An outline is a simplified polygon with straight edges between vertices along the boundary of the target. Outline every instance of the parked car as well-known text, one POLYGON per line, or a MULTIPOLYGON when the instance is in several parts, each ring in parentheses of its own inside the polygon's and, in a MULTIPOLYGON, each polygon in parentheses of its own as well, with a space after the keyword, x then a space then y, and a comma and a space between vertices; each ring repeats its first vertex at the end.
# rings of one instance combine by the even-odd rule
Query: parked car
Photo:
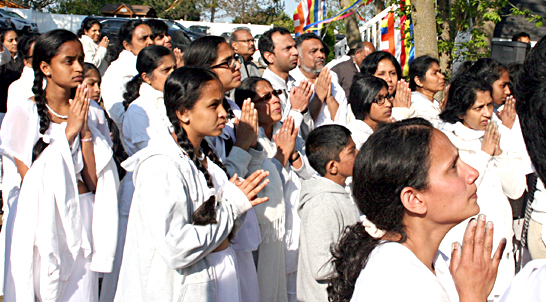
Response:
POLYGON ((193 25, 189 27, 189 30, 195 33, 201 34, 204 35, 211 35, 211 29, 209 26, 201 25, 193 25))
MULTIPOLYGON (((172 37, 171 33, 173 32, 180 31, 184 32, 187 37, 192 41, 201 37, 205 35, 204 34, 196 33, 185 27, 181 24, 178 22, 171 20, 164 20, 162 21, 166 22, 169 27, 169 33, 172 37)), ((175 39, 173 36, 173 40, 175 39)))
POLYGON ((9 24, 12 28, 21 33, 38 33, 38 25, 34 22, 28 21, 17 13, 0 8, 0 17, 4 18, 9 19, 9 24))

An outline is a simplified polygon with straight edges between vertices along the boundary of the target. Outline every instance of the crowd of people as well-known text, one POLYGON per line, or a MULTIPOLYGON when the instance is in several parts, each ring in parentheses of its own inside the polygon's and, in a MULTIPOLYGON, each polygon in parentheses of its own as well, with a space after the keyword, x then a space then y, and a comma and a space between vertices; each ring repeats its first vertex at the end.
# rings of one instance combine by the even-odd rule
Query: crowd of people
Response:
POLYGON ((546 243, 546 188, 545 128, 542 121, 546 116, 546 38, 539 41, 523 63, 506 66, 490 57, 462 64, 448 84, 437 59, 427 55, 418 57, 410 64, 407 82, 394 55, 362 42, 346 56, 326 64, 330 49, 321 38, 309 32, 293 38, 289 30, 276 26, 263 34, 257 44, 267 68, 262 71, 251 59, 256 50, 251 32, 243 28, 235 30, 229 41, 215 35, 198 38, 183 51, 172 48, 166 24, 160 20, 129 20, 119 31, 119 54, 108 54, 109 39, 101 36, 101 23, 87 17, 77 34, 60 29, 20 39, 15 31, 1 32, 0 87, 3 223, 0 238, 0 283, 5 301, 200 301, 231 302, 341 301, 535 301, 546 296, 546 243), (522 260, 516 249, 513 213, 510 200, 528 202, 521 241, 534 260, 516 276, 516 267, 522 260))

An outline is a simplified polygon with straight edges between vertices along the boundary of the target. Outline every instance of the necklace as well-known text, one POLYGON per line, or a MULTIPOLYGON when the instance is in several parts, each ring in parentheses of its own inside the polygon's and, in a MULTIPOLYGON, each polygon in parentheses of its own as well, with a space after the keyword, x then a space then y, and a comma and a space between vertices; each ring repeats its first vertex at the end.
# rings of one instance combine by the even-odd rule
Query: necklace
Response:
POLYGON ((46 103, 45 105, 52 114, 59 118, 63 119, 67 119, 68 117, 68 115, 61 115, 57 113, 46 103))
POLYGON ((205 159, 205 155, 202 148, 199 149, 201 150, 199 150, 201 154, 201 156, 198 156, 197 159, 201 161, 203 161, 205 159))

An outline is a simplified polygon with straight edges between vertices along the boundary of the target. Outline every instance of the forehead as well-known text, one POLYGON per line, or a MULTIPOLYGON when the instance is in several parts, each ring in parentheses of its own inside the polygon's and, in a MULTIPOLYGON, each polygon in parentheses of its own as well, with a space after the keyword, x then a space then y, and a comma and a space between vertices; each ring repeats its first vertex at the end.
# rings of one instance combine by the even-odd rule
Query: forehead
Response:
POLYGON ((234 54, 234 52, 231 46, 226 42, 221 42, 217 47, 217 61, 223 60, 224 59, 228 57, 232 57, 234 54))
POLYGON ((54 57, 61 56, 78 56, 83 55, 83 49, 81 43, 77 40, 73 40, 75 41, 69 41, 62 44, 59 48, 56 56, 54 57))
POLYGON ((488 91, 477 91, 476 96, 476 100, 474 104, 474 106, 485 104, 492 102, 492 98, 490 92, 488 91))
POLYGON ((395 68, 392 62, 388 59, 384 59, 380 61, 377 66, 377 70, 388 70, 395 69, 395 68))
POLYGON ((303 41, 301 45, 303 49, 316 48, 320 49, 324 47, 321 41, 315 38, 313 38, 303 41))
POLYGON ((281 34, 278 32, 276 32, 272 34, 271 38, 275 47, 278 46, 276 45, 283 47, 281 46, 292 45, 296 43, 290 34, 281 34))
POLYGON ((238 30, 233 33, 235 34, 237 39, 251 39, 252 37, 252 36, 248 31, 244 30, 238 30))
POLYGON ((218 80, 214 79, 215 80, 211 80, 204 84, 201 90, 201 94, 199 97, 198 101, 204 100, 203 101, 222 99, 223 97, 223 89, 222 85, 218 80))
POLYGON ((451 162, 458 153, 458 149, 454 146, 446 135, 440 131, 434 128, 431 139, 430 150, 430 169, 429 174, 435 171, 442 169, 442 167, 451 162))
POLYGON ((149 35, 152 33, 151 29, 148 25, 144 24, 139 24, 134 30, 134 34, 132 35, 137 36, 149 35))
POLYGON ((261 95, 262 93, 266 93, 272 91, 273 89, 271 85, 266 81, 260 81, 256 83, 255 90, 256 93, 261 95))
POLYGON ((440 67, 436 62, 432 62, 429 67, 428 71, 426 72, 432 72, 436 71, 440 69, 440 67))
POLYGON ((17 33, 15 32, 16 31, 10 30, 6 32, 5 31, 4 38, 6 39, 10 38, 14 38, 17 37, 17 33))

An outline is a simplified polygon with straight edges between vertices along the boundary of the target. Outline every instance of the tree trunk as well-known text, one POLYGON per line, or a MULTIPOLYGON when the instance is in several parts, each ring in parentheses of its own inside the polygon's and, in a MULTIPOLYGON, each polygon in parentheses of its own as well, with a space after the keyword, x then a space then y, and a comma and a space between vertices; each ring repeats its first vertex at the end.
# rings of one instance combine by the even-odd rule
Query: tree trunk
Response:
POLYGON ((438 0, 437 3, 438 7, 439 15, 442 20, 441 24, 439 24, 440 30, 441 32, 438 38, 439 42, 445 45, 439 51, 440 66, 442 70, 446 75, 451 76, 452 74, 452 48, 451 46, 454 41, 456 34, 456 27, 454 21, 450 20, 450 15, 451 13, 450 8, 453 3, 454 5, 454 0, 438 0))
MULTIPOLYGON (((491 48, 492 39, 493 37, 496 24, 494 22, 490 21, 485 21, 484 20, 482 25, 476 27, 482 30, 485 36, 485 42, 487 43, 487 47, 483 47, 478 49, 477 52, 481 54, 487 54, 490 52, 491 48)), ((488 8, 485 13, 489 12, 493 10, 492 8, 488 8)), ((477 24, 482 23, 478 21, 477 24)))
POLYGON ((383 11, 386 7, 385 6, 385 1, 383 0, 374 0, 373 2, 375 9, 375 15, 377 15, 383 11))
MULTIPOLYGON (((358 25, 358 21, 355 14, 354 14, 349 17, 344 19, 344 23, 346 31, 347 45, 352 49, 356 48, 360 42, 362 43, 358 25)), ((352 2, 349 0, 339 0, 342 8, 349 6, 352 2)))
POLYGON ((414 28, 414 34, 415 56, 418 57, 427 54, 438 59, 438 48, 436 24, 436 20, 435 5, 434 1, 426 0, 412 0, 412 20, 414 28))

